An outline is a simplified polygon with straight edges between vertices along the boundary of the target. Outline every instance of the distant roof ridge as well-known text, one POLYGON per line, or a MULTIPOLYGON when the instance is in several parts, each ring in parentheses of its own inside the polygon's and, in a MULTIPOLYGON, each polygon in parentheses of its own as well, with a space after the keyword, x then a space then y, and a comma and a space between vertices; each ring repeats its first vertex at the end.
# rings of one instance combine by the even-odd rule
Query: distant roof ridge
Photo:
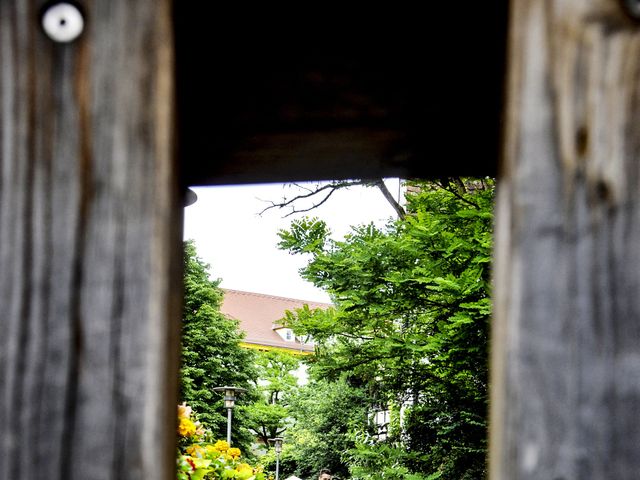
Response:
POLYGON ((286 348, 294 350, 303 350, 312 351, 314 348, 314 344, 299 341, 282 343, 284 342, 274 342, 258 338, 244 338, 241 343, 246 343, 254 345, 261 345, 265 346, 286 348))
POLYGON ((232 292, 237 294, 250 295, 255 296, 275 299, 288 301, 297 303, 321 305, 332 306, 331 303, 322 302, 310 300, 298 299, 290 297, 286 297, 270 294, 255 292, 244 291, 233 289, 221 287, 222 290, 226 292, 232 292))
POLYGON ((313 309, 321 309, 330 308, 331 304, 301 300, 260 293, 230 289, 222 289, 224 293, 220 311, 229 317, 237 319, 242 330, 246 335, 242 342, 247 344, 271 346, 293 350, 299 350, 312 351, 313 347, 312 340, 309 344, 297 342, 306 339, 284 338, 289 336, 278 332, 279 328, 274 329, 274 325, 278 326, 282 324, 282 320, 286 311, 292 311, 306 305, 313 309))

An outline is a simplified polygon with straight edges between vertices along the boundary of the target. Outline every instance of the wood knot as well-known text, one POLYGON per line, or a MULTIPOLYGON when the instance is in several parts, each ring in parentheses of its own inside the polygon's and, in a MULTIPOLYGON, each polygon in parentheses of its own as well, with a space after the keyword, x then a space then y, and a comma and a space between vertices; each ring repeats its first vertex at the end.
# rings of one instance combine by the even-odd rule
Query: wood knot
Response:
POLYGON ((613 193, 608 183, 600 178, 595 184, 595 194, 597 199, 604 202, 609 203, 613 200, 613 193))
POLYGON ((576 130, 575 137, 575 146, 578 156, 583 157, 585 156, 588 150, 589 144, 589 136, 587 128, 585 126, 581 126, 576 130))

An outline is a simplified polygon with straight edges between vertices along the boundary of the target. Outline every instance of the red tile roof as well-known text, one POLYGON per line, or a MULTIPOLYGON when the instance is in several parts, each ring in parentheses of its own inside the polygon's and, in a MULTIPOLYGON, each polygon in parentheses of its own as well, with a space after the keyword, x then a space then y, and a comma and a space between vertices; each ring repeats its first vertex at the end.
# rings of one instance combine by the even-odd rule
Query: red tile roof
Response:
POLYGON ((242 291, 223 289, 224 295, 221 311, 229 317, 239 320, 241 329, 247 334, 243 342, 252 345, 281 348, 298 351, 311 352, 315 349, 312 344, 302 343, 297 340, 293 341, 285 341, 274 329, 279 327, 279 322, 285 315, 286 310, 292 311, 306 304, 312 309, 321 308, 329 308, 330 304, 288 298, 242 291))

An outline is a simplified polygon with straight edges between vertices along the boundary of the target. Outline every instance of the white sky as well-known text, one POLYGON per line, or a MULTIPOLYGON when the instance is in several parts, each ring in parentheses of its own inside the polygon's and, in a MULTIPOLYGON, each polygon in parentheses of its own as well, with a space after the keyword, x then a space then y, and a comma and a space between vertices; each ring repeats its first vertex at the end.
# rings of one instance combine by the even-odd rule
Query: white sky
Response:
MULTIPOLYGON (((292 220, 305 215, 318 217, 326 221, 333 234, 333 238, 341 238, 354 225, 372 222, 381 225, 394 216, 394 212, 377 188, 354 187, 335 192, 325 204, 308 213, 282 218, 286 212, 274 208, 259 216, 259 212, 269 205, 268 200, 276 201, 295 195, 296 187, 282 184, 262 184, 256 185, 191 188, 198 194, 198 201, 185 209, 184 239, 195 239, 198 255, 210 265, 213 278, 222 278, 221 286, 226 288, 268 294, 305 300, 326 302, 330 300, 325 293, 299 277, 298 270, 306 264, 304 256, 294 256, 277 249, 278 229, 288 229, 292 220)), ((389 189, 396 197, 399 193, 398 179, 386 180, 389 189)))

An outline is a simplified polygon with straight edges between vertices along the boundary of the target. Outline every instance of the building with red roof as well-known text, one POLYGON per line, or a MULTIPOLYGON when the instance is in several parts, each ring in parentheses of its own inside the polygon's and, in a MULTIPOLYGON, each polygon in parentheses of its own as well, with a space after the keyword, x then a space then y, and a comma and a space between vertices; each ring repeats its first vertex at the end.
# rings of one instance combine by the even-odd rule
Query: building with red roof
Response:
POLYGON ((328 308, 330 304, 302 300, 250 292, 223 289, 224 297, 221 308, 222 313, 239 321, 241 329, 245 332, 246 336, 243 342, 243 346, 262 350, 283 350, 291 353, 308 354, 314 352, 314 343, 308 339, 297 337, 290 329, 282 326, 281 321, 285 316, 286 311, 293 311, 306 305, 311 309, 328 308))

